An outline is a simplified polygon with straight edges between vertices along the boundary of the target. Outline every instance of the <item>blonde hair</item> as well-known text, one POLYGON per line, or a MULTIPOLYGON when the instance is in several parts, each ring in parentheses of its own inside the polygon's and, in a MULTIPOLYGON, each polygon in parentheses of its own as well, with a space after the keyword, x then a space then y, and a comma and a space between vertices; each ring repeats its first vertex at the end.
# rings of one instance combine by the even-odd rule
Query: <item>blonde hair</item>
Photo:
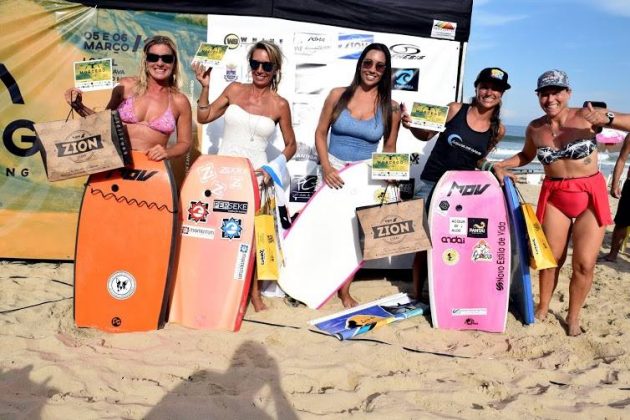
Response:
POLYGON ((174 92, 178 92, 180 87, 181 81, 179 78, 180 71, 176 45, 172 39, 166 36, 161 35, 157 35, 146 40, 143 50, 143 54, 140 63, 139 73, 135 91, 137 95, 141 95, 146 92, 148 84, 148 70, 146 58, 150 48, 155 45, 165 45, 169 47, 175 59, 172 65, 173 67, 171 75, 169 79, 169 88, 174 92))
POLYGON ((271 84, 271 89, 275 92, 277 92, 279 84, 281 80, 281 71, 283 59, 283 55, 279 47, 274 43, 270 41, 259 41, 251 47, 247 55, 248 61, 252 59, 255 50, 260 49, 266 51, 274 67, 275 72, 272 79, 271 84))

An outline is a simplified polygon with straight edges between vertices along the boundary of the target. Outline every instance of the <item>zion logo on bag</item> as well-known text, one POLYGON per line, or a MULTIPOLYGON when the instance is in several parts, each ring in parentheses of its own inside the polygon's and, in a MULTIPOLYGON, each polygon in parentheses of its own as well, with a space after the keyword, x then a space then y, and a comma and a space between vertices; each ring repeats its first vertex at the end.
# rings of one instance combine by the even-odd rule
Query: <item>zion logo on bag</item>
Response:
POLYGON ((393 216, 388 216, 382 220, 380 225, 373 226, 372 228, 374 239, 383 239, 387 242, 392 243, 400 243, 404 238, 405 234, 413 233, 414 229, 412 220, 402 220, 402 218, 398 216, 392 215, 393 216))
POLYGON ((77 163, 83 162, 89 160, 92 156, 94 150, 103 149, 102 139, 100 134, 92 135, 86 131, 82 130, 77 130, 69 135, 64 142, 56 143, 57 153, 57 157, 70 157, 71 160, 77 163))

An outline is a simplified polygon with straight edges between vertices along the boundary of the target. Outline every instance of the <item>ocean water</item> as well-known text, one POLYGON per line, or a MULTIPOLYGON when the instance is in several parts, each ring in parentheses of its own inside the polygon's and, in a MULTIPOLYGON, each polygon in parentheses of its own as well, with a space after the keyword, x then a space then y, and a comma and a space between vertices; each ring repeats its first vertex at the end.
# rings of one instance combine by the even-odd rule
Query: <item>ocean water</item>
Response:
MULTIPOLYGON (((502 160, 508 158, 521 151, 524 143, 525 130, 525 126, 506 125, 506 134, 494 151, 489 154, 488 159, 492 161, 502 160)), ((617 152, 608 152, 599 149, 599 166, 603 174, 607 177, 612 173, 618 154, 617 152)), ((532 162, 525 166, 514 170, 514 172, 521 173, 540 173, 544 171, 542 166, 536 157, 532 162)))

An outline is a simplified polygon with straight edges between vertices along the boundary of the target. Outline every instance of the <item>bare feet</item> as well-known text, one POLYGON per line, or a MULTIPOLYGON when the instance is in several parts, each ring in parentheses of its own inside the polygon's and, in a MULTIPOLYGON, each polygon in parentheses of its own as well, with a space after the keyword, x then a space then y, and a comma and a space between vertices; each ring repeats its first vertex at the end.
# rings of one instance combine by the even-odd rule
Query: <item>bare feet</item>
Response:
POLYGON ((539 305, 536 309, 535 313, 535 317, 536 319, 541 321, 545 319, 547 317, 548 313, 548 309, 546 308, 541 308, 539 305))
POLYGON ((573 336, 573 337, 581 335, 584 331, 580 326, 579 322, 578 320, 572 321, 570 321, 567 317, 566 321, 567 327, 567 335, 569 336, 573 336))
POLYGON ((345 308, 350 308, 358 306, 359 303, 353 298, 351 297, 349 293, 343 293, 341 289, 338 292, 338 296, 342 303, 345 308))
POLYGON ((268 309, 261 296, 261 295, 252 294, 251 298, 251 302, 254 308, 255 312, 259 312, 268 309))

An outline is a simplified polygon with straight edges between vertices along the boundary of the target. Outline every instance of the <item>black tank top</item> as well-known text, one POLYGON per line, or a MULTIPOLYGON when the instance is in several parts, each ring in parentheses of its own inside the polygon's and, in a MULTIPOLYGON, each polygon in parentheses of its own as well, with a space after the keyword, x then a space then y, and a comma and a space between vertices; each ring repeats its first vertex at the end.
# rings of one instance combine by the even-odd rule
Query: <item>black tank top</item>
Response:
POLYGON ((430 181, 437 182, 444 173, 449 170, 473 170, 476 166, 476 162, 487 154, 488 146, 491 136, 491 128, 484 132, 478 132, 471 129, 468 125, 466 119, 469 104, 462 104, 460 109, 453 119, 446 123, 446 130, 440 134, 432 151, 421 175, 421 178, 430 181))

